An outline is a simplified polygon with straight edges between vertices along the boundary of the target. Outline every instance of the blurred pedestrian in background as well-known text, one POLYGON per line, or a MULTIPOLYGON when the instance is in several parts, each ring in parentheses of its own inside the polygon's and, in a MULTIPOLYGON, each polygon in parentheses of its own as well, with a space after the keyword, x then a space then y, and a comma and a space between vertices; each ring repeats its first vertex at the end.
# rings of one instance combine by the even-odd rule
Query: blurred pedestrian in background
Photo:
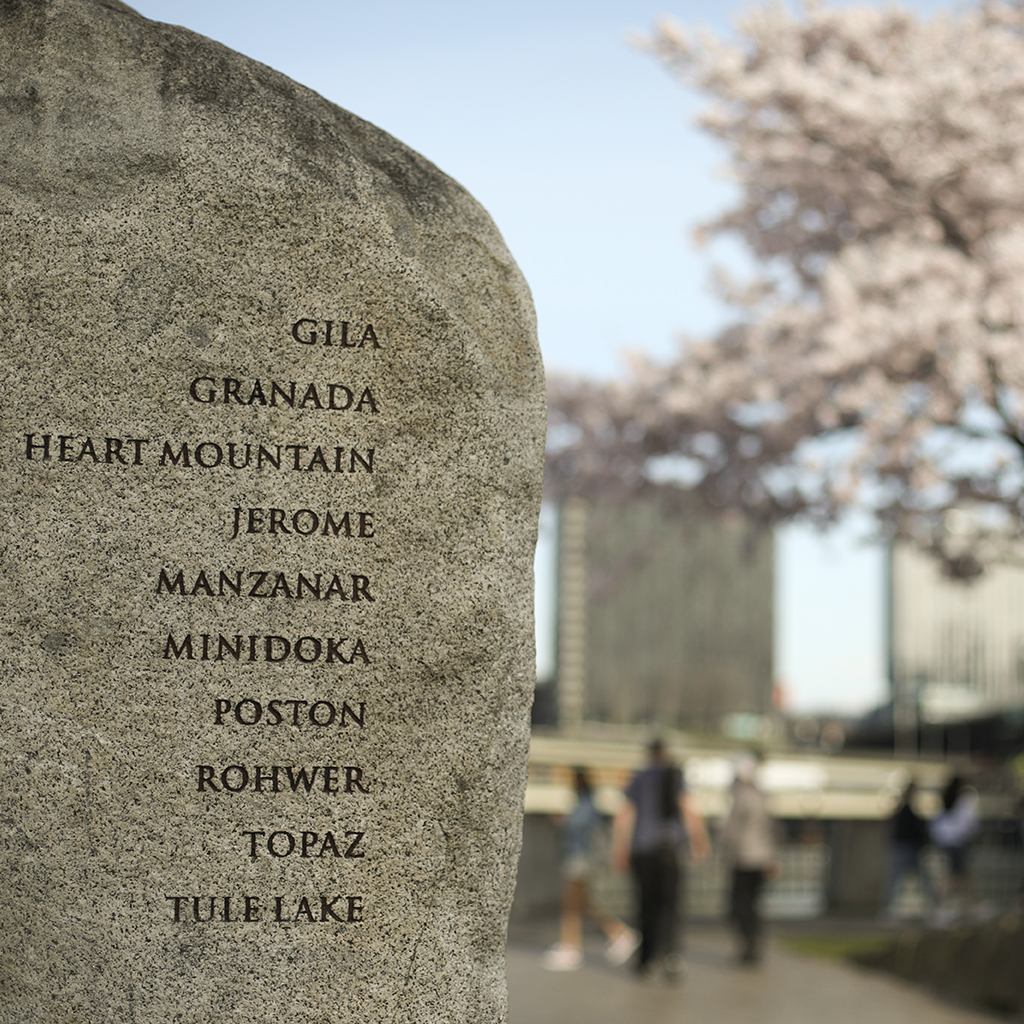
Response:
POLYGON ((949 781, 942 794, 942 810, 931 824, 931 838, 943 853, 947 861, 948 875, 942 902, 934 917, 938 925, 949 925, 977 906, 977 902, 970 869, 970 848, 980 829, 980 800, 977 790, 957 773, 949 781))
POLYGON ((768 809, 767 801, 756 780, 758 759, 751 754, 738 759, 732 793, 732 804, 723 826, 722 839, 722 857, 731 870, 730 918, 736 929, 739 945, 739 962, 745 965, 755 965, 761 959, 763 927, 760 909, 760 899, 766 880, 777 875, 775 826, 768 809))
POLYGON ((902 881, 909 875, 916 875, 920 882, 924 896, 926 913, 936 906, 935 888, 922 860, 922 855, 930 840, 929 821, 917 813, 915 802, 918 790, 916 782, 911 779, 904 789, 898 806, 891 820, 890 855, 890 865, 883 907, 883 917, 895 921, 902 881))
POLYGON ((563 852, 563 902, 559 942, 546 952, 541 965, 548 970, 565 971, 578 969, 583 963, 582 940, 583 918, 588 917, 600 927, 608 939, 606 959, 615 966, 625 963, 637 948, 640 936, 624 923, 594 906, 590 896, 590 883, 600 856, 601 815, 594 801, 592 786, 586 769, 577 767, 574 771, 575 805, 562 824, 563 852))
POLYGON ((685 863, 688 855, 700 862, 708 857, 710 847, 704 823, 686 792, 682 771, 670 761, 660 739, 649 745, 649 766, 636 774, 625 791, 625 798, 613 824, 613 861, 620 870, 631 868, 636 886, 641 939, 636 970, 644 976, 659 966, 671 981, 682 976, 682 920, 685 904, 685 863))
MULTIPOLYGON (((1020 847, 1024 848, 1024 792, 1019 797, 1016 806, 1017 830, 1017 841, 1020 847)), ((1024 876, 1022 876, 1018 889, 1016 902, 1018 913, 1024 912, 1024 876)))

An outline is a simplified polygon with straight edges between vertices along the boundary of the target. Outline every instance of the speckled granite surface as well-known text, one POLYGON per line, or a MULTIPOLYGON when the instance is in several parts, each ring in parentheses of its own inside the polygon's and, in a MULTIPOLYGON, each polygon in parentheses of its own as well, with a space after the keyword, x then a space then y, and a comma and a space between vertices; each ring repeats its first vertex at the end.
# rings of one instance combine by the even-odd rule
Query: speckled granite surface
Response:
POLYGON ((0 904, 0 1022, 128 1022, 491 1022, 505 1018, 503 939, 518 850, 533 678, 532 571, 544 431, 543 377, 528 290, 491 221, 462 188, 396 140, 273 71, 185 30, 153 23, 113 0, 26 0, 0 7, 0 329, 3 348, 0 450, 2 646, 0 822, 6 894, 0 904))

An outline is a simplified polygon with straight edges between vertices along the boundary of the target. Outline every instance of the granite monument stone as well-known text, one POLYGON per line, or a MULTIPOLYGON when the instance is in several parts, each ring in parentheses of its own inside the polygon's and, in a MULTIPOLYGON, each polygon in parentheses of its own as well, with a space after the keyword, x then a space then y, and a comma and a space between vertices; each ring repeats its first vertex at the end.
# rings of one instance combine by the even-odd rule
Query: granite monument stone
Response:
POLYGON ((392 137, 270 69, 184 29, 150 22, 117 0, 16 0, 0 5, 0 336, 3 346, 0 471, 3 504, 0 830, 5 884, 0 907, 0 1021, 4 1024, 212 1024, 216 1022, 498 1022, 505 1018, 504 935, 518 853, 533 679, 532 570, 544 431, 543 379, 529 291, 488 216, 461 187, 392 137))

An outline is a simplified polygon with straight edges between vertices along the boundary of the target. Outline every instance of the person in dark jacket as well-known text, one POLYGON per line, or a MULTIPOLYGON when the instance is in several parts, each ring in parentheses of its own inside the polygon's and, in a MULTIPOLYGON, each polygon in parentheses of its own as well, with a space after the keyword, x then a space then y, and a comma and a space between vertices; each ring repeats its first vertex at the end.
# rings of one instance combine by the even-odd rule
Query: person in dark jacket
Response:
POLYGON ((699 862, 708 858, 710 847, 704 823, 685 790, 683 773, 669 758, 662 743, 656 739, 649 747, 650 764, 632 778, 613 824, 613 861, 620 870, 631 868, 635 880, 638 900, 638 918, 641 940, 636 968, 639 974, 649 974, 657 964, 671 981, 680 978, 683 970, 682 952, 681 913, 685 903, 685 862, 689 856, 699 862))
POLYGON ((916 784, 912 779, 904 789, 900 802, 891 821, 890 867, 883 909, 883 913, 889 917, 895 916, 897 896, 903 879, 910 874, 916 874, 922 887, 928 907, 934 907, 936 900, 935 888, 922 862, 922 855, 930 840, 929 831, 929 822, 918 814, 914 806, 917 790, 916 784))

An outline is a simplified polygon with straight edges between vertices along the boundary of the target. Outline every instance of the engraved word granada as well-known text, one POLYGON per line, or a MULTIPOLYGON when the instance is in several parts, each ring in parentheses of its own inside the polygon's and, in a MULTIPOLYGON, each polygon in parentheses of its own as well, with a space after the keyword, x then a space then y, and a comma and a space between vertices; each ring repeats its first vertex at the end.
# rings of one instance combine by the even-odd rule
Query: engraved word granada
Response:
POLYGON ((326 409, 331 411, 378 412, 377 403, 369 387, 363 388, 357 402, 353 390, 346 385, 335 383, 321 384, 319 390, 314 382, 305 386, 301 399, 297 399, 297 382, 280 383, 272 380, 266 384, 270 392, 268 397, 260 380, 244 384, 249 396, 238 393, 244 382, 238 379, 201 376, 192 380, 188 392, 193 401, 203 404, 232 404, 278 407, 279 402, 291 408, 304 408, 326 409))

